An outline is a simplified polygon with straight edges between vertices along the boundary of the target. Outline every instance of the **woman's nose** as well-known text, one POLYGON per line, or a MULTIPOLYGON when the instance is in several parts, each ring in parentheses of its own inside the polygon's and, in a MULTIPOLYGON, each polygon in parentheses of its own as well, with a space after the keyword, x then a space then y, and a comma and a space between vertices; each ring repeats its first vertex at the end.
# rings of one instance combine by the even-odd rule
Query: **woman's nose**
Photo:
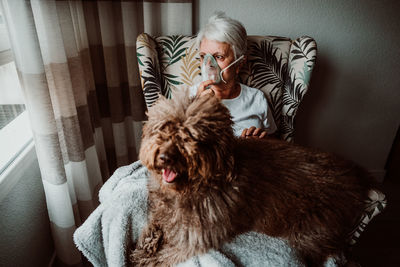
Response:
POLYGON ((208 58, 206 64, 207 67, 210 68, 214 68, 216 67, 212 64, 211 59, 208 58))

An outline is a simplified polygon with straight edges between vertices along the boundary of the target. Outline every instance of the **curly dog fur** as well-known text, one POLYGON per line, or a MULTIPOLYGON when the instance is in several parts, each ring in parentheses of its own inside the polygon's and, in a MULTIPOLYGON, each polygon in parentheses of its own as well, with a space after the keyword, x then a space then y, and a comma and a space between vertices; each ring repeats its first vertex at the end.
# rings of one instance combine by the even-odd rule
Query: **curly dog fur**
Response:
POLYGON ((271 236, 285 238, 297 251, 300 258, 309 266, 322 266, 327 257, 337 255, 346 250, 349 233, 356 223, 361 214, 368 191, 371 187, 371 179, 365 171, 350 161, 344 160, 334 155, 303 147, 272 138, 262 139, 238 139, 233 136, 232 121, 228 110, 216 98, 207 96, 193 99, 182 93, 171 100, 161 99, 148 112, 148 121, 144 127, 139 158, 152 174, 148 184, 149 194, 149 211, 148 226, 143 231, 130 258, 133 266, 172 266, 195 255, 205 253, 212 248, 219 248, 223 243, 231 241, 236 235, 249 231, 257 231, 271 236))

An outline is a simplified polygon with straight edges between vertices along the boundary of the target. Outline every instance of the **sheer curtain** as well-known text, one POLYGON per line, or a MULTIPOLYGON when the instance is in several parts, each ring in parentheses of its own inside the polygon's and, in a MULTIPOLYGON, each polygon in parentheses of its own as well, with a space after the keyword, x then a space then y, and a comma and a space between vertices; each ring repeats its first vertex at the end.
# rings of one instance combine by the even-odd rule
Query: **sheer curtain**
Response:
POLYGON ((141 129, 141 122, 144 118, 145 105, 139 79, 136 55, 136 36, 143 31, 153 35, 178 34, 192 34, 192 0, 138 1, 110 1, 0 0, 4 14, 19 78, 22 86, 34 136, 55 247, 58 261, 66 265, 79 265, 82 259, 72 240, 72 235, 76 228, 98 205, 97 193, 103 183, 117 167, 136 161, 141 129))

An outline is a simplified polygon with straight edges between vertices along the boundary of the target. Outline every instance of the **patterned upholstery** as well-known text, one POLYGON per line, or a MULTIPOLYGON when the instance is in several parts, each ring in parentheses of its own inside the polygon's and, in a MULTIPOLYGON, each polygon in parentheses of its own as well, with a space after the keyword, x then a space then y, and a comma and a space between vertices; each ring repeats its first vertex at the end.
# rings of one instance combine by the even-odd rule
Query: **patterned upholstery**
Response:
POLYGON ((349 242, 352 246, 357 242, 361 234, 366 228, 369 222, 377 215, 383 211, 386 206, 387 202, 386 196, 381 192, 377 190, 370 190, 368 199, 365 200, 365 209, 363 214, 357 223, 353 231, 349 235, 349 242))
MULTIPOLYGON (((263 36, 248 36, 248 58, 247 63, 241 70, 239 75, 241 82, 251 87, 257 88, 263 91, 267 98, 273 114, 281 138, 292 143, 294 132, 294 119, 300 103, 308 89, 311 75, 315 63, 317 48, 316 43, 311 37, 301 37, 295 40, 281 37, 263 36)), ((201 81, 200 64, 194 36, 184 36, 180 35, 170 36, 152 37, 144 33, 137 37, 137 55, 142 86, 146 103, 149 108, 157 99, 160 94, 170 98, 172 89, 182 90, 201 81)), ((371 191, 370 196, 366 201, 366 207, 363 215, 349 236, 349 243, 354 244, 370 220, 383 210, 386 205, 385 195, 378 191, 371 191)))

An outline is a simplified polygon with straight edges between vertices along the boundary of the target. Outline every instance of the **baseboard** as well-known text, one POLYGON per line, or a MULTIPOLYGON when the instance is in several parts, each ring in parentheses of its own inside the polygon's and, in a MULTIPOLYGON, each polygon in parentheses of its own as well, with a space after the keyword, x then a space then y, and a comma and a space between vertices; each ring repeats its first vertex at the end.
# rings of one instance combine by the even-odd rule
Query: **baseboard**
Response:
POLYGON ((384 179, 386 175, 386 170, 382 169, 384 170, 369 170, 369 171, 376 180, 377 182, 382 183, 383 183, 384 179))
POLYGON ((53 267, 56 256, 56 252, 54 249, 54 251, 51 258, 49 263, 48 266, 49 267, 53 267))

